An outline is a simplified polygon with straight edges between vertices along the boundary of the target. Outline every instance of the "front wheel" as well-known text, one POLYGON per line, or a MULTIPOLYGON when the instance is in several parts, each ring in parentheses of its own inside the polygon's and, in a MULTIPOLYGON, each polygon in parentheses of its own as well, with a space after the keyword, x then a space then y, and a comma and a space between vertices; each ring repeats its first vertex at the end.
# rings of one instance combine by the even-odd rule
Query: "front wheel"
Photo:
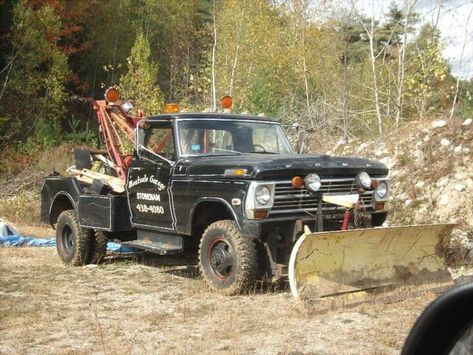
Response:
POLYGON ((241 293, 248 289, 253 283, 257 274, 258 268, 256 248, 254 239, 241 233, 235 222, 230 220, 223 220, 212 223, 204 232, 201 241, 199 251, 199 265, 201 273, 209 287, 213 290, 226 295, 232 295, 241 293))
POLYGON ((56 227, 56 244, 59 256, 65 264, 69 265, 78 266, 86 264, 89 256, 90 246, 92 234, 92 231, 80 227, 74 210, 66 210, 59 215, 56 227))

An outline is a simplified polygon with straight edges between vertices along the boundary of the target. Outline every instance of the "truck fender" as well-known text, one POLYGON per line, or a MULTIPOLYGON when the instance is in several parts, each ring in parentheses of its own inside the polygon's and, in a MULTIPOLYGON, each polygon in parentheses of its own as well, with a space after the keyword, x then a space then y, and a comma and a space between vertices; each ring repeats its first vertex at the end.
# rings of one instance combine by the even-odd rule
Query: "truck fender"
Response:
POLYGON ((241 230, 241 226, 238 218, 234 210, 230 204, 229 202, 222 198, 218 197, 202 197, 204 198, 200 198, 194 202, 190 215, 189 225, 191 229, 192 227, 195 215, 195 212, 199 206, 203 203, 208 202, 215 202, 225 206, 225 208, 232 216, 232 218, 235 222, 240 230, 241 230))
POLYGON ((59 191, 53 198, 50 206, 49 213, 50 224, 54 229, 54 224, 56 223, 59 216, 63 211, 72 209, 76 211, 76 204, 73 198, 68 192, 64 191, 59 191))

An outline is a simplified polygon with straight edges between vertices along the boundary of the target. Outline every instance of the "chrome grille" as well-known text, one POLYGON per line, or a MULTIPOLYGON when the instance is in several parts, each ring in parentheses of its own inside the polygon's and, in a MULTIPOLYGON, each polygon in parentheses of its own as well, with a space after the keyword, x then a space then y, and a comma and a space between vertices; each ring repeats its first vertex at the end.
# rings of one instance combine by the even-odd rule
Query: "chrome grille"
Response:
MULTIPOLYGON (((310 195, 306 188, 297 189, 293 187, 290 181, 276 183, 275 188, 275 197, 273 207, 270 212, 270 215, 291 214, 305 212, 317 212, 317 198, 310 195)), ((319 191, 325 194, 339 195, 344 194, 352 194, 357 193, 357 188, 354 183, 354 179, 323 179, 321 188, 319 191)), ((366 208, 372 207, 372 199, 373 191, 366 191, 362 197, 363 203, 366 208)), ((344 211, 343 207, 323 202, 322 205, 322 210, 327 211, 344 211)))

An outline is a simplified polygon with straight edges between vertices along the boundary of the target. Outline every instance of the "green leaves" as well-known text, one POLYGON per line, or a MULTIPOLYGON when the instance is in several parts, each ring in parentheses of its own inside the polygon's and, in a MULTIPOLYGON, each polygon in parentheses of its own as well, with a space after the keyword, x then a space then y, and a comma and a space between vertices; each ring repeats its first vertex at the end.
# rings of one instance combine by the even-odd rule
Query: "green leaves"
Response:
POLYGON ((161 91, 157 84, 158 70, 157 64, 151 60, 151 51, 149 42, 141 31, 137 36, 129 57, 127 59, 127 64, 128 72, 120 78, 119 88, 124 98, 133 100, 135 108, 143 110, 145 115, 151 115, 160 113, 163 102, 161 91))
POLYGON ((15 6, 14 11, 12 34, 12 46, 15 57, 13 61, 10 75, 5 83, 5 91, 3 96, 0 100, 0 109, 6 116, 0 128, 0 135, 9 137, 9 139, 25 139, 31 136, 31 139, 42 146, 52 146, 60 140, 60 120, 64 117, 66 96, 64 82, 69 72, 66 55, 59 49, 58 42, 61 23, 51 7, 45 6, 38 9, 33 9, 26 0, 22 0, 15 6), (15 107, 11 106, 11 102, 15 102, 15 107))
MULTIPOLYGON (((215 0, 217 38, 215 72, 216 98, 231 94, 234 98, 236 112, 263 113, 276 117, 285 123, 299 122, 311 130, 337 135, 344 131, 344 136, 370 134, 376 130, 378 115, 387 130, 394 126, 396 112, 402 112, 402 122, 450 105, 452 90, 448 64, 442 56, 440 36, 432 27, 424 26, 416 36, 415 13, 392 4, 386 14, 373 22, 373 50, 376 63, 372 65, 369 36, 371 19, 357 13, 356 7, 341 9, 329 1, 292 0, 284 1, 252 0, 215 0), (405 30, 409 35, 407 52, 402 52, 405 30), (379 99, 373 98, 375 73, 379 99)), ((188 111, 199 111, 211 107, 213 27, 213 2, 206 0, 111 0, 96 2, 72 2, 17 0, 13 14, 5 23, 12 23, 0 56, 0 143, 29 140, 33 144, 49 146, 73 136, 78 137, 87 123, 96 123, 89 109, 67 102, 68 92, 99 99, 107 86, 119 85, 124 99, 130 99, 148 115, 159 113, 164 102, 177 102, 188 111), (81 125, 72 129, 68 123, 72 115, 81 125)), ((464 99, 461 92, 461 103, 470 112, 471 100, 464 99)))
POLYGON ((421 29, 420 33, 414 42, 410 44, 408 48, 410 60, 408 63, 406 74, 406 94, 410 99, 410 101, 419 113, 421 117, 426 113, 436 108, 438 109, 440 101, 438 97, 433 101, 437 94, 442 91, 442 87, 449 72, 449 67, 447 61, 443 58, 442 53, 443 46, 440 37, 440 33, 429 24, 425 24, 421 29))

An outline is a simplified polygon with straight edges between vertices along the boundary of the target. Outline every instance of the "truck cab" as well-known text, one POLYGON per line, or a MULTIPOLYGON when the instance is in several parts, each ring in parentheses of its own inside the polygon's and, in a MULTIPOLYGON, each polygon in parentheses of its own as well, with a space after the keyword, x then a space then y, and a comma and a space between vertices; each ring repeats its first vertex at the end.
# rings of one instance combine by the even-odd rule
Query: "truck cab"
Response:
POLYGON ((244 291, 258 278, 264 277, 272 279, 285 276, 291 248, 306 228, 316 231, 328 231, 381 225, 386 217, 385 203, 388 198, 388 168, 381 163, 359 158, 296 154, 280 124, 272 119, 258 116, 223 113, 175 113, 159 115, 140 120, 136 125, 133 154, 130 158, 122 191, 114 191, 106 187, 107 183, 98 179, 86 184, 75 177, 55 175, 46 178, 42 190, 42 220, 56 227, 59 255, 66 264, 80 265, 102 259, 107 239, 120 239, 124 244, 163 255, 181 253, 185 250, 198 253, 200 270, 210 288, 225 294, 234 294, 244 291), (346 200, 352 200, 354 208, 348 208, 346 200))

